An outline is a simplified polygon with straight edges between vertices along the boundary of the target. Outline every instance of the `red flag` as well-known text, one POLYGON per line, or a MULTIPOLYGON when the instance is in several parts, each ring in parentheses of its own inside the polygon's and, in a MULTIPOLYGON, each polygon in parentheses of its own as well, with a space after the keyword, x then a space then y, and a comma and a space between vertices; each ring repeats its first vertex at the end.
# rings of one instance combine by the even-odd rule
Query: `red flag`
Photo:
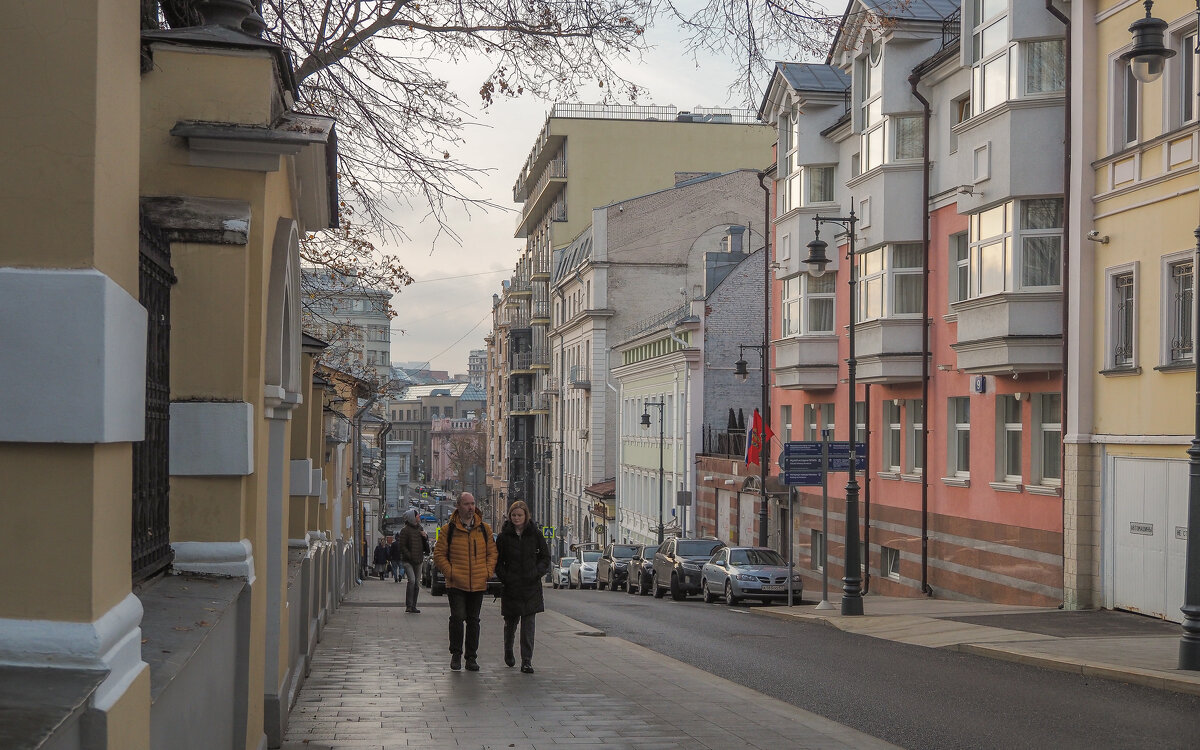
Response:
POLYGON ((758 465, 765 445, 769 451, 770 440, 775 435, 764 421, 759 411, 755 409, 753 416, 751 430, 747 442, 745 462, 749 464, 758 465))

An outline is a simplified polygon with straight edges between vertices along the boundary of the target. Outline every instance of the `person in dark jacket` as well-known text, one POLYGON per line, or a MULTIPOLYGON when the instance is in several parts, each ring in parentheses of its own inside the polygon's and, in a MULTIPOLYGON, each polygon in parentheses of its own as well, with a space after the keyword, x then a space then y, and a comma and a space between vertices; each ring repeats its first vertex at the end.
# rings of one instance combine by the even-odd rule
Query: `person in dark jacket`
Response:
POLYGON ((388 559, 389 550, 385 543, 384 539, 380 537, 373 554, 373 561, 376 573, 381 581, 384 580, 388 559))
POLYGON ((393 565, 402 565, 407 577, 407 584, 405 601, 407 613, 420 613, 416 606, 419 590, 417 571, 427 548, 427 533, 420 527, 418 511, 410 508, 404 515, 404 527, 397 535, 391 547, 391 555, 394 560, 393 565))
POLYGON ((542 580, 550 568, 550 556, 546 541, 531 518, 528 507, 524 501, 518 500, 512 503, 508 511, 508 518, 497 539, 497 557, 496 574, 503 584, 501 599, 501 613, 504 619, 504 662, 510 667, 515 666, 514 639, 519 623, 520 629, 521 672, 533 674, 532 659, 534 643, 536 613, 544 611, 542 580))

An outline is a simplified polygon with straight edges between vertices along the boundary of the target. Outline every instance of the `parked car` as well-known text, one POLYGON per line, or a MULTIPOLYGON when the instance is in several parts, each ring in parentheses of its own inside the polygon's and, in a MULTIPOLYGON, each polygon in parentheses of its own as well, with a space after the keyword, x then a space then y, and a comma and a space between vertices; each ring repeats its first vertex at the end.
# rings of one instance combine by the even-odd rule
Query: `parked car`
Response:
POLYGON ((626 590, 630 595, 640 593, 644 595, 650 594, 653 569, 653 560, 658 548, 658 545, 636 545, 634 553, 628 564, 628 573, 626 581, 626 590))
POLYGON ((626 584, 628 573, 628 564, 637 548, 635 545, 609 543, 605 548, 597 564, 596 576, 597 586, 600 590, 609 589, 615 591, 626 584))
MULTIPOLYGON (((757 599, 766 604, 776 600, 786 600, 788 595, 787 579, 789 571, 786 561, 773 549, 759 547, 733 547, 720 550, 703 566, 701 588, 704 601, 711 602, 721 595, 728 606, 734 606, 743 598, 757 599)), ((792 572, 792 589, 794 600, 799 600, 802 593, 802 577, 792 572)))
POLYGON ((576 558, 572 557, 562 557, 556 562, 552 564, 550 572, 552 587, 556 589, 568 586, 569 582, 569 568, 576 558))
POLYGON ((602 553, 600 550, 584 550, 579 553, 579 557, 574 560, 569 569, 568 588, 582 588, 587 587, 594 588, 596 584, 596 565, 602 553))
POLYGON ((701 592, 702 566, 719 550, 727 545, 723 542, 713 539, 695 539, 673 538, 665 541, 659 548, 654 557, 652 580, 652 590, 655 598, 662 598, 665 591, 669 590, 673 599, 677 601, 683 600, 690 594, 697 594, 701 592))

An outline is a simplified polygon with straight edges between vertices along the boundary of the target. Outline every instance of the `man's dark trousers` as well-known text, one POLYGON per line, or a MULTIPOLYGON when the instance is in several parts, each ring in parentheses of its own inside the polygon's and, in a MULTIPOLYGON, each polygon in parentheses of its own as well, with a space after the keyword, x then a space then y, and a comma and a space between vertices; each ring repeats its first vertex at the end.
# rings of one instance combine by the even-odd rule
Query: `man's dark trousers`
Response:
POLYGON ((454 589, 446 589, 450 607, 449 629, 450 649, 451 654, 462 654, 468 659, 476 659, 478 651, 480 630, 480 621, 479 616, 484 597, 485 591, 470 592, 454 589))

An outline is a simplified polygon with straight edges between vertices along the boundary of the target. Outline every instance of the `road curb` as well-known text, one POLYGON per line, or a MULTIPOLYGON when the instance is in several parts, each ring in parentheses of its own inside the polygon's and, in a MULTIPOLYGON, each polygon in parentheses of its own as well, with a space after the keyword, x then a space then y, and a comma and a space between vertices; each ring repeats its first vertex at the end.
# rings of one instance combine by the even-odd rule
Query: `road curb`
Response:
POLYGON ((1017 663, 1098 678, 1191 695, 1200 695, 1200 677, 1190 679, 1156 670, 1143 669, 1063 657, 1029 653, 992 645, 963 643, 953 647, 956 651, 1017 663))

